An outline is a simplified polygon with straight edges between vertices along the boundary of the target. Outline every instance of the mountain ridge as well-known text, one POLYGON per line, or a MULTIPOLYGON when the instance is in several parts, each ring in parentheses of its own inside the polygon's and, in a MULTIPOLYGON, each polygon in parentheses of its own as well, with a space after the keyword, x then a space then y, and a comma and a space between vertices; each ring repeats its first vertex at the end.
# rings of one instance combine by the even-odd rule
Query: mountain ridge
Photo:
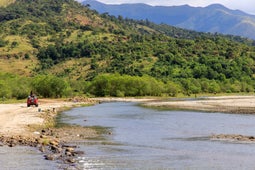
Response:
MULTIPOLYGON (((219 34, 201 33, 164 25, 158 25, 145 20, 136 20, 113 16, 106 13, 101 14, 73 0, 16 0, 16 2, 4 8, 0 6, 0 71, 3 76, 11 77, 11 73, 26 77, 32 78, 31 82, 38 82, 44 89, 52 82, 59 84, 60 80, 67 80, 74 94, 91 94, 97 96, 123 96, 169 95, 174 96, 179 92, 187 95, 200 93, 237 92, 253 92, 255 77, 255 47, 253 41, 236 36, 223 36, 219 34), (54 82, 50 75, 53 75, 54 82)), ((0 85, 4 84, 7 90, 10 84, 0 80, 0 85)), ((55 90, 53 95, 43 95, 47 97, 56 96, 55 90)), ((4 96, 6 92, 2 90, 4 96)), ((3 97, 0 92, 0 98, 3 97)))
POLYGON ((240 10, 231 10, 220 4, 213 4, 206 7, 192 7, 188 5, 174 6, 152 6, 145 4, 128 4, 112 5, 104 4, 95 0, 87 0, 82 2, 85 4, 89 4, 91 8, 96 10, 100 13, 108 13, 116 16, 120 15, 124 17, 141 20, 147 19, 158 24, 163 23, 173 26, 198 31, 215 33, 216 32, 220 33, 225 34, 237 35, 250 38, 255 39, 255 15, 248 14, 240 10))

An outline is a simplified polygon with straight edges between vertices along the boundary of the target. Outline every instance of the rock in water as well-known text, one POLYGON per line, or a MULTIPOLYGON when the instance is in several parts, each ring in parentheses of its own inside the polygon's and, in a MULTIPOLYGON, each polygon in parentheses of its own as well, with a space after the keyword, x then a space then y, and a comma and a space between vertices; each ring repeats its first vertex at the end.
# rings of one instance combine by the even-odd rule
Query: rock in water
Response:
POLYGON ((43 154, 45 151, 45 147, 44 146, 40 146, 39 149, 43 154))
POLYGON ((51 142, 50 140, 50 144, 54 146, 58 146, 60 144, 56 141, 52 140, 51 142))
POLYGON ((73 152, 75 150, 73 149, 75 148, 70 147, 66 148, 66 151, 69 152, 73 152))
POLYGON ((57 159, 62 155, 58 154, 47 154, 49 155, 45 155, 45 159, 48 160, 56 160, 57 159))
POLYGON ((86 153, 83 151, 75 151, 71 154, 76 155, 84 155, 86 153))
POLYGON ((77 161, 73 158, 69 158, 65 161, 68 163, 75 163, 77 161))

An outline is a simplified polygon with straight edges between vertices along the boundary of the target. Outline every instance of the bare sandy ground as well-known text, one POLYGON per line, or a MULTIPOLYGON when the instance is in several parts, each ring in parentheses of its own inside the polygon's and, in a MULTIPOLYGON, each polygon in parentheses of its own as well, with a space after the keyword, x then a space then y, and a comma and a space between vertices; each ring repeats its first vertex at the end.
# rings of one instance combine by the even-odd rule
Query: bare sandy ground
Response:
POLYGON ((44 120, 42 114, 46 114, 45 113, 44 111, 49 110, 53 110, 53 107, 56 111, 59 109, 65 107, 73 107, 73 106, 81 104, 82 103, 74 102, 68 102, 61 100, 39 100, 39 107, 27 107, 25 101, 24 103, 14 104, 0 104, 0 134, 5 135, 11 136, 12 135, 24 135, 24 133, 30 133, 26 130, 29 125, 40 125, 44 123, 44 120))
POLYGON ((234 113, 247 114, 251 114, 255 113, 255 96, 222 96, 220 97, 208 97, 203 99, 193 100, 173 101, 155 101, 147 102, 144 104, 145 106, 156 107, 162 107, 174 109, 184 109, 193 110, 204 111, 219 112, 234 113))

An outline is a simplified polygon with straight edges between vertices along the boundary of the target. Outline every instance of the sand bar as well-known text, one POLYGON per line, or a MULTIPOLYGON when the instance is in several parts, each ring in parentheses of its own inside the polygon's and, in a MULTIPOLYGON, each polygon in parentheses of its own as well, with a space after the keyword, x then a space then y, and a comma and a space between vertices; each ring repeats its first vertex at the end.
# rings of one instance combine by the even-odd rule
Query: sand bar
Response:
POLYGON ((200 99, 189 100, 175 101, 171 100, 167 101, 149 101, 143 104, 146 106, 153 107, 161 107, 173 109, 194 110, 200 111, 219 112, 233 113, 248 114, 254 114, 255 112, 255 96, 223 96, 219 97, 208 97, 200 99))

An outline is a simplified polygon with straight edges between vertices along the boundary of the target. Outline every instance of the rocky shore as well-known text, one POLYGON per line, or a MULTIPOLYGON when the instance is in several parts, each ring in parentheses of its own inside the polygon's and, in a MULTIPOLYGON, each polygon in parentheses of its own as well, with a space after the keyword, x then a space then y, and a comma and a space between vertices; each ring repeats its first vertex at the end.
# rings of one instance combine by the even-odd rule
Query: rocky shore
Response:
POLYGON ((89 128, 74 126, 55 128, 56 123, 55 119, 58 113, 66 109, 79 106, 95 104, 96 102, 93 100, 81 98, 73 98, 66 101, 60 100, 42 100, 38 108, 28 108, 23 106, 19 104, 7 105, 11 109, 5 110, 0 108, 0 117, 7 121, 0 125, 0 147, 3 146, 15 147, 16 146, 27 146, 36 148, 41 151, 45 159, 52 161, 57 161, 65 167, 62 169, 68 169, 68 167, 77 167, 77 157, 86 154, 82 151, 79 151, 79 146, 74 145, 73 142, 83 141, 87 139, 98 137, 98 134, 96 130, 89 128), (30 119, 30 122, 20 123, 23 119, 30 119), (17 118, 22 118, 17 123, 16 120, 17 118), (14 117, 11 119, 7 118, 11 115, 14 117))
POLYGON ((0 147, 5 145, 10 147, 21 146, 27 146, 37 148, 43 155, 45 160, 54 161, 58 161, 64 168, 62 169, 66 169, 69 167, 78 167, 77 157, 85 154, 84 151, 80 151, 79 146, 69 143, 80 140, 85 140, 86 138, 97 137, 96 133, 91 131, 90 135, 87 134, 88 129, 80 127, 75 128, 76 133, 69 136, 70 132, 75 129, 73 128, 66 130, 61 128, 59 129, 42 129, 40 133, 39 132, 35 133, 38 135, 28 136, 20 136, 22 135, 14 136, 10 136, 12 137, 1 135, 0 138, 0 147), (72 141, 68 140, 72 137, 72 141), (76 134, 79 132, 80 136, 76 134), (62 135, 64 137, 58 137, 62 135))
POLYGON ((27 146, 34 147, 41 151, 44 155, 45 159, 50 160, 61 160, 63 164, 64 163, 67 164, 72 163, 73 165, 76 161, 75 157, 80 154, 84 154, 85 153, 81 151, 77 151, 77 146, 67 144, 60 139, 58 139, 52 136, 44 135, 43 131, 41 136, 40 134, 40 137, 36 137, 16 136, 10 136, 12 137, 4 136, 0 136, 0 146, 6 145, 10 147, 14 147, 18 145, 21 146, 27 146))

